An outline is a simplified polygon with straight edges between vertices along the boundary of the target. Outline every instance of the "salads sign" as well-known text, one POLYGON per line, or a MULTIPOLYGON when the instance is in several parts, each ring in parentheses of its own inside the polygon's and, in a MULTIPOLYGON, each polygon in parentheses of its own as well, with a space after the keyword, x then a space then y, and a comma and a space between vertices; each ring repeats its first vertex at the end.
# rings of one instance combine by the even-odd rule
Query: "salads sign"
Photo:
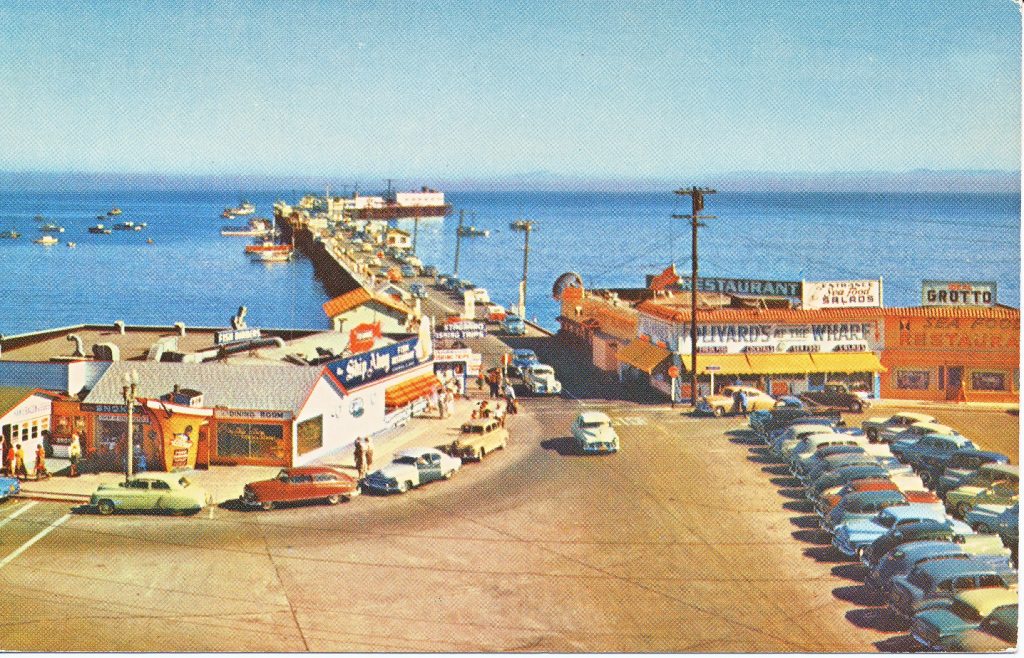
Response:
POLYGON ((922 306, 964 306, 993 307, 996 303, 997 284, 993 281, 980 282, 944 281, 924 280, 922 284, 922 306))
POLYGON ((882 307, 882 279, 876 280, 861 280, 810 282, 803 282, 802 293, 802 305, 804 310, 813 309, 863 307, 882 307))
POLYGON ((420 338, 416 337, 368 352, 364 352, 329 362, 326 366, 335 377, 347 388, 361 386, 385 377, 411 368, 421 363, 416 348, 420 338))

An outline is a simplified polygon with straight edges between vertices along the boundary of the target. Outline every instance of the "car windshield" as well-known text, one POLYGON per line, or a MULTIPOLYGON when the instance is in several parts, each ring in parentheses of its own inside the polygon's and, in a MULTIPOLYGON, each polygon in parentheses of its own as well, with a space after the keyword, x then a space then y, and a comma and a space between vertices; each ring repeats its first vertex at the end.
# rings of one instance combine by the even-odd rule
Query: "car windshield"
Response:
POLYGON ((549 367, 536 367, 536 366, 531 369, 531 372, 535 375, 541 376, 552 375, 553 373, 553 369, 549 367))
POLYGON ((400 456, 394 459, 392 463, 401 464, 418 464, 418 458, 414 456, 404 455, 406 456, 400 456))
POLYGON ((892 516, 882 513, 881 513, 876 516, 875 521, 877 523, 881 526, 887 528, 891 528, 895 524, 895 520, 892 516))
POLYGON ((581 422, 580 425, 582 428, 591 429, 595 429, 603 427, 609 426, 608 421, 592 421, 590 422, 581 422))

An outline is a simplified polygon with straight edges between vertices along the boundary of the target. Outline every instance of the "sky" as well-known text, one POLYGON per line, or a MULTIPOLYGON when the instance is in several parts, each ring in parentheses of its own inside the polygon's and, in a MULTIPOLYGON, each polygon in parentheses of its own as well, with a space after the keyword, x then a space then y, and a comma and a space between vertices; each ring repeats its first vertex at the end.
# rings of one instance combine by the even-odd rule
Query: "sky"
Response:
POLYGON ((0 0, 0 170, 296 175, 340 174, 409 177, 495 176, 544 172, 587 177, 677 177, 699 172, 761 172, 903 171, 912 169, 1013 170, 1020 168, 1021 16, 1012 0, 878 1, 541 1, 123 2, 27 2, 0 0))

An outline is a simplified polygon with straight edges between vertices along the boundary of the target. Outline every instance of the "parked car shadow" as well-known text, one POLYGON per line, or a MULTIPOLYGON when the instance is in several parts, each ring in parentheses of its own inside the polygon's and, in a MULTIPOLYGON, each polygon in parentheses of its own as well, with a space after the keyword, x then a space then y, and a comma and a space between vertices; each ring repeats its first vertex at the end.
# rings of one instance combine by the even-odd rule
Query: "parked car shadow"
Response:
POLYGON ((788 467, 783 465, 775 465, 771 466, 766 466, 761 468, 761 471, 770 475, 783 476, 787 476, 792 477, 788 467))
POLYGON ((561 456, 579 456, 580 454, 575 441, 572 437, 555 437, 541 442, 540 446, 546 450, 552 450, 561 456))
POLYGON ((895 616, 886 608, 868 608, 852 610, 846 613, 846 619, 860 628, 871 629, 882 632, 906 632, 908 625, 895 616))
POLYGON ((782 507, 787 510, 803 514, 813 513, 814 507, 810 501, 804 500, 793 500, 783 503, 782 507))
POLYGON ((833 594, 837 598, 854 604, 859 606, 874 607, 885 606, 885 599, 877 592, 871 588, 864 585, 854 585, 841 587, 834 589, 833 594))
POLYGON ((807 501, 803 490, 798 488, 781 488, 778 492, 781 496, 798 501, 805 501, 809 503, 811 501, 807 501))
POLYGON ((801 482, 798 478, 791 476, 787 477, 774 477, 769 480, 772 484, 782 488, 798 488, 802 486, 801 482))
POLYGON ((880 651, 886 653, 897 653, 920 652, 925 649, 910 635, 901 635, 889 638, 874 643, 874 646, 880 651))
POLYGON ((234 498, 222 502, 216 507, 232 511, 249 511, 257 508, 244 505, 240 498, 234 498))
POLYGON ((731 435, 730 442, 738 445, 755 446, 764 446, 763 441, 749 433, 742 435, 737 435, 732 432, 726 432, 727 435, 731 435))
POLYGON ((70 511, 74 514, 88 514, 99 515, 97 508, 91 505, 87 504, 83 504, 72 507, 70 511))
POLYGON ((831 548, 831 542, 830 535, 822 529, 803 529, 792 532, 793 539, 806 543, 814 544, 820 546, 827 546, 831 548))
POLYGON ((852 581, 863 582, 868 570, 862 563, 850 563, 848 564, 842 564, 832 568, 831 573, 836 576, 847 579, 852 581))
POLYGON ((776 465, 781 463, 780 460, 771 455, 766 451, 762 453, 752 450, 751 453, 747 455, 747 460, 753 463, 759 464, 776 465))
POLYGON ((844 555, 831 545, 819 545, 804 550, 803 554, 809 557, 820 563, 850 563, 852 559, 844 555))

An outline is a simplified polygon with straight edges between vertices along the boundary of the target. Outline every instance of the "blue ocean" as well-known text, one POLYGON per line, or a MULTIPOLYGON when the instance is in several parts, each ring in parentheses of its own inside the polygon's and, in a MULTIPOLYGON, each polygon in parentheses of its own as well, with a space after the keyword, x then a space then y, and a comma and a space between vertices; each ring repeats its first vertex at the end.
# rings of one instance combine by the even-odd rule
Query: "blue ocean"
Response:
MULTIPOLYGON (((248 306, 250 326, 327 328, 321 305, 328 298, 306 259, 274 264, 251 263, 242 252, 247 239, 219 235, 224 224, 245 224, 244 219, 222 220, 219 211, 240 201, 239 192, 110 192, 3 193, 0 197, 0 231, 15 229, 23 234, 19 240, 0 239, 0 333, 7 335, 80 323, 173 324, 226 326, 239 305, 248 306), (124 220, 148 223, 144 231, 94 235, 86 230, 114 205, 123 209, 122 216, 103 220, 108 226, 124 220), (66 228, 59 245, 48 247, 32 244, 40 235, 38 213, 66 228)), ((1020 306, 1020 194, 720 193, 707 197, 705 213, 714 215, 700 231, 700 272, 705 276, 784 280, 883 279, 885 306, 919 305, 922 279, 997 281, 999 303, 1020 306)), ((510 230, 509 223, 521 218, 536 222, 530 241, 527 315, 548 328, 557 328, 558 305, 550 294, 553 280, 564 271, 578 271, 589 288, 643 286, 644 278, 674 262, 683 274, 691 268, 689 223, 670 216, 690 212, 689 199, 666 193, 520 192, 459 192, 446 195, 457 211, 446 219, 398 220, 398 226, 416 232, 417 254, 444 273, 453 270, 458 209, 466 211, 465 224, 492 231, 488 237, 462 238, 459 275, 489 289, 493 300, 506 305, 516 301, 523 262, 523 234, 510 230)), ((297 202, 296 192, 245 194, 257 207, 257 216, 270 216, 274 198, 297 202)))

